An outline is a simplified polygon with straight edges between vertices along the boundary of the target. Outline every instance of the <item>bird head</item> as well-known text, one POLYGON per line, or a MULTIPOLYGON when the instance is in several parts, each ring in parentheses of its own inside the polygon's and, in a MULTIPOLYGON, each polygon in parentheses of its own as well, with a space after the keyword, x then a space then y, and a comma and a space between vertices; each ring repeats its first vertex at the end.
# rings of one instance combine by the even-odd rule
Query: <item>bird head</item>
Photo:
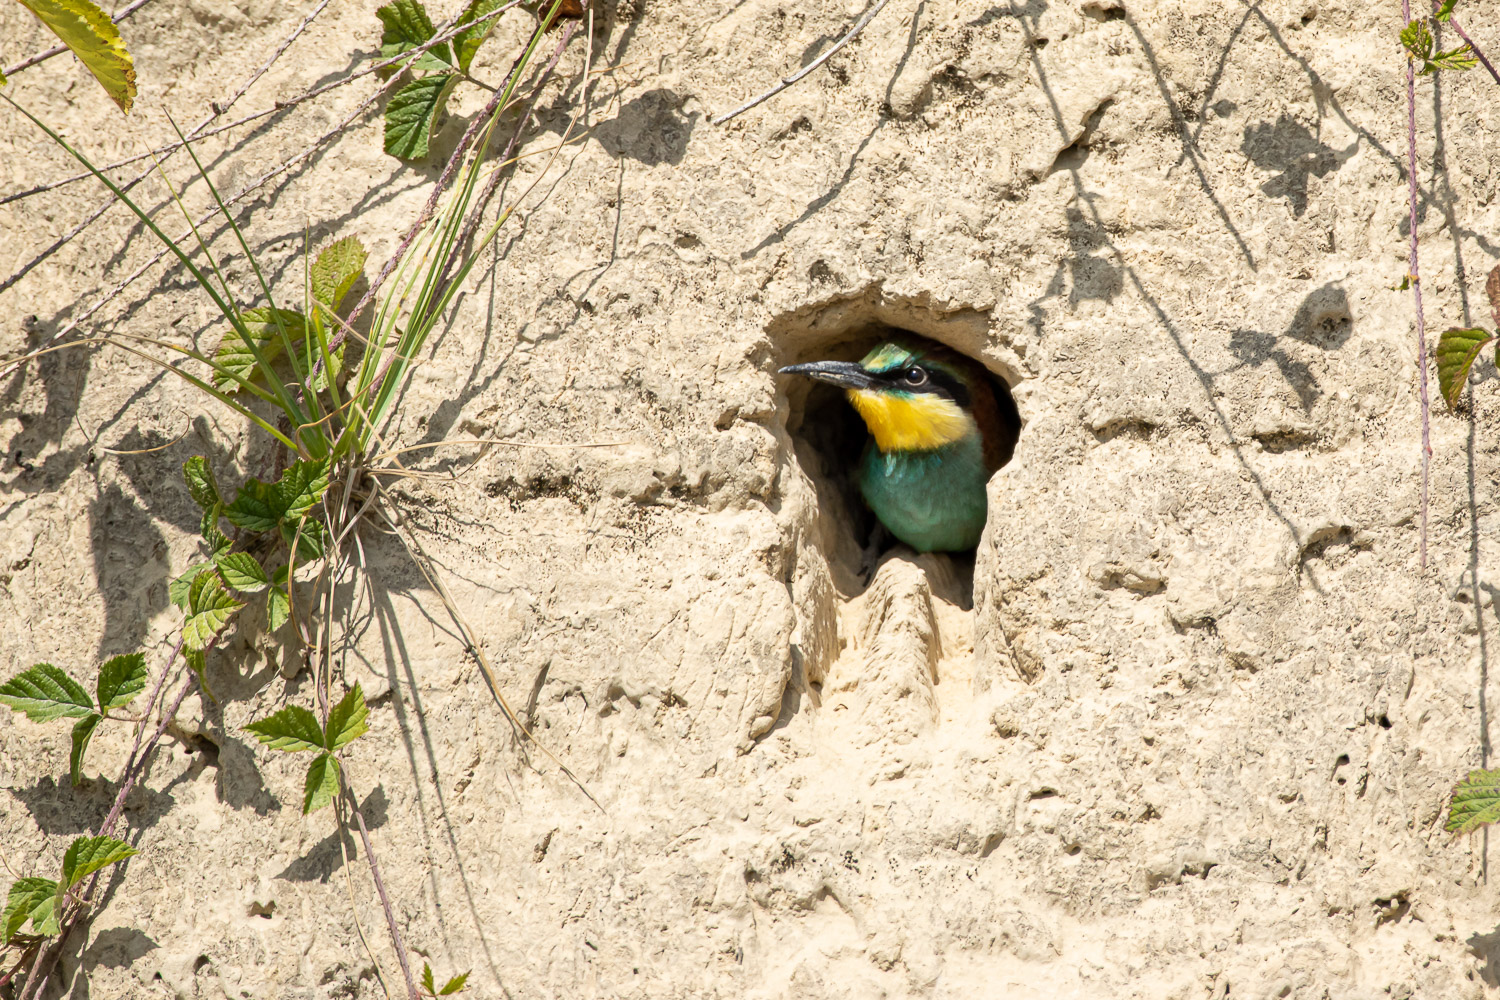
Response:
POLYGON ((972 410, 976 392, 991 393, 975 363, 937 345, 927 346, 905 341, 888 341, 877 346, 859 362, 824 361, 783 367, 780 373, 801 375, 841 387, 864 421, 881 452, 931 451, 958 441, 978 431, 972 410))

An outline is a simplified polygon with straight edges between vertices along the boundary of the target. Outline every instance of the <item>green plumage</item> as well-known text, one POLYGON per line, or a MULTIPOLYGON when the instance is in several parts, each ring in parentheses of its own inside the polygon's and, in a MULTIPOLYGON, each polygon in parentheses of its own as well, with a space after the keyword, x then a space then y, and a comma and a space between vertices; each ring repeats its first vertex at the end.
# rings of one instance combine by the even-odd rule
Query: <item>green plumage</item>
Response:
POLYGON ((920 552, 971 550, 977 546, 987 518, 987 479, 1010 459, 1020 428, 1019 414, 1009 392, 976 362, 941 345, 906 333, 876 347, 859 363, 825 361, 786 367, 781 372, 805 375, 843 388, 872 435, 858 460, 857 481, 864 500, 892 535, 920 552))

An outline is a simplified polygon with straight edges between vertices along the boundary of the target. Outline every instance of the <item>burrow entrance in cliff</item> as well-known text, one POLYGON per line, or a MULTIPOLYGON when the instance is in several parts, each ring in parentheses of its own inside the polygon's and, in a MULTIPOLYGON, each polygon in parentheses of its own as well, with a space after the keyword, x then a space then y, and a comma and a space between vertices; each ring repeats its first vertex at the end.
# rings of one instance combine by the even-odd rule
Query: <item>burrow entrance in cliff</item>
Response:
MULTIPOLYGON (((974 552, 918 554, 878 528, 877 520, 860 495, 856 474, 860 456, 870 434, 840 388, 797 375, 777 375, 778 421, 792 468, 783 471, 783 500, 810 510, 798 538, 792 589, 800 620, 795 645, 804 683, 817 704, 825 696, 847 700, 851 719, 868 715, 872 731, 895 726, 915 733, 949 713, 936 689, 942 682, 972 675, 974 552), (905 723, 890 717, 897 702, 906 702, 905 723)), ((989 316, 976 311, 938 313, 920 303, 892 302, 878 293, 785 316, 769 328, 775 368, 817 361, 857 361, 894 334, 915 335, 944 345, 982 364, 997 402, 1021 427, 1011 389, 1011 373, 985 352, 989 337, 989 316)))

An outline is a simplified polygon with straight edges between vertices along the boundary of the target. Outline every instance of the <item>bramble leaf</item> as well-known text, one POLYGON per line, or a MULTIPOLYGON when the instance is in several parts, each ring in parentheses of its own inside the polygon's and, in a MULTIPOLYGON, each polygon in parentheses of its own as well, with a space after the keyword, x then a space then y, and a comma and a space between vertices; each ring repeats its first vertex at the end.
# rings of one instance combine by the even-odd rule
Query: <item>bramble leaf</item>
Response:
POLYGON ((0 946, 8 943, 21 929, 28 919, 35 918, 38 925, 51 915, 53 898, 57 890, 57 884, 53 880, 35 877, 25 877, 16 880, 10 888, 4 910, 0 917, 0 946))
POLYGON ((303 814, 309 814, 330 804, 338 791, 339 783, 339 764, 333 756, 325 752, 316 757, 309 766, 305 782, 304 791, 303 814))
POLYGON ((243 606, 225 588, 217 573, 210 571, 200 573, 192 580, 188 599, 187 614, 182 633, 184 644, 189 650, 204 650, 222 629, 232 615, 243 606))
POLYGON ((123 112, 128 114, 136 94, 136 80, 132 59, 111 17, 89 0, 21 0, 84 64, 123 112))
POLYGON ((104 663, 96 683, 96 691, 100 712, 125 706, 146 686, 148 674, 143 653, 117 655, 104 663))
POLYGON ((276 526, 280 515, 275 503, 274 486, 251 477, 237 492, 235 500, 225 508, 225 514, 231 522, 246 530, 257 531, 269 531, 276 526))
POLYGON ((71 888, 93 872, 138 854, 138 850, 127 843, 105 835, 90 837, 79 836, 69 846, 64 856, 62 887, 71 888))
POLYGON ((1433 14, 1434 19, 1440 22, 1445 22, 1449 20, 1456 4, 1456 0, 1445 0, 1433 14))
POLYGON ((352 689, 330 710, 326 730, 325 747, 331 751, 338 751, 358 737, 368 731, 367 719, 368 711, 360 686, 357 682, 352 689))
POLYGON ((224 582, 236 591, 249 594, 259 593, 269 587, 269 579, 264 569, 254 557, 244 552, 232 552, 219 555, 215 558, 215 563, 224 582))
MULTIPOLYGON (((421 46, 435 35, 435 28, 427 12, 419 0, 395 0, 375 12, 384 26, 380 51, 383 60, 395 57, 421 46)), ((445 42, 431 47, 419 57, 412 68, 424 71, 450 69, 453 64, 449 44, 445 42)), ((397 67, 391 66, 382 71, 387 78, 397 67)))
POLYGON ((102 720, 102 716, 94 712, 76 723, 72 731, 72 747, 70 755, 70 775, 73 786, 77 787, 83 782, 82 766, 87 747, 97 726, 102 720))
POLYGON ((273 632, 279 629, 290 617, 291 609, 289 594, 283 586, 273 586, 268 590, 267 617, 269 630, 273 632))
POLYGON ((1423 63, 1429 58, 1434 44, 1432 36, 1425 20, 1418 18, 1409 22, 1400 33, 1400 40, 1409 57, 1423 63))
POLYGON ((1441 70, 1466 71, 1478 65, 1478 59, 1472 55, 1471 47, 1467 43, 1452 50, 1434 52, 1424 63, 1419 71, 1419 75, 1428 75, 1441 70))
MULTIPOLYGON (((258 349, 265 364, 270 365, 281 353, 284 345, 280 327, 285 326, 287 337, 295 343, 305 336, 305 319, 302 313, 290 310, 259 307, 242 311, 241 317, 246 331, 258 349)), ((231 329, 224 336, 213 357, 216 367, 211 377, 215 387, 231 394, 243 387, 230 373, 252 382, 258 376, 271 374, 260 370, 254 353, 237 330, 231 329)))
POLYGON ((328 460, 313 461, 305 460, 294 463, 273 486, 275 492, 273 498, 279 519, 295 522, 303 517, 323 495, 329 486, 328 460))
POLYGON ((505 0, 471 0, 457 23, 465 27, 452 39, 460 71, 467 72, 478 50, 488 37, 500 18, 489 17, 481 23, 473 23, 500 9, 505 4, 505 0))
POLYGON ((13 710, 23 712, 31 721, 44 722, 66 717, 83 718, 92 712, 94 705, 87 691, 62 670, 50 664, 38 663, 0 686, 0 702, 13 710))
POLYGON ((205 513, 210 511, 217 505, 222 503, 215 479, 205 457, 196 455, 189 458, 183 465, 184 475, 191 495, 205 513))
POLYGON ((1449 816, 1445 824, 1445 831, 1456 834, 1467 834, 1500 819, 1500 770, 1472 770, 1467 777, 1456 785, 1451 795, 1449 816))
POLYGON ((287 752, 324 749, 324 735, 315 715, 309 709, 294 705, 290 705, 272 715, 244 727, 268 747, 287 752))
POLYGON ((458 993, 464 989, 469 973, 465 972, 451 978, 437 994, 439 996, 446 996, 458 993))
POLYGON ((456 74, 436 74, 409 82, 389 99, 385 113, 384 150, 389 154, 408 160, 422 159, 428 155, 431 130, 450 90, 458 78, 456 74))
POLYGON ((310 270, 310 283, 314 300, 335 311, 362 273, 367 259, 367 252, 356 237, 350 236, 336 241, 324 247, 319 253, 310 270))
POLYGON ((1469 377, 1470 370, 1481 349, 1496 337, 1481 328, 1467 329, 1454 328, 1444 332, 1439 339, 1434 355, 1437 367, 1440 391, 1450 408, 1455 408, 1469 377))
POLYGON ((211 563, 202 563, 191 566, 178 577, 169 583, 169 598, 171 602, 186 611, 190 594, 192 582, 205 570, 211 568, 211 563))
POLYGON ((232 544, 231 540, 226 536, 218 526, 219 519, 224 516, 225 510, 222 504, 217 504, 210 510, 205 512, 200 522, 200 533, 209 547, 212 556, 216 556, 228 550, 232 544))
POLYGON ((424 961, 421 979, 421 984, 422 988, 426 993, 435 995, 435 986, 432 971, 428 963, 424 961))

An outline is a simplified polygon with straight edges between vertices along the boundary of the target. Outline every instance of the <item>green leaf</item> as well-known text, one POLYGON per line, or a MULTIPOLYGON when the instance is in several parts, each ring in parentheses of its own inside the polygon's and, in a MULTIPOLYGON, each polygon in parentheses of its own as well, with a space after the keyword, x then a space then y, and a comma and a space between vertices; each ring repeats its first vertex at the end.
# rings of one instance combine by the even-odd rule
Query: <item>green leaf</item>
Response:
POLYGON ((487 38, 498 21, 499 17, 491 17, 478 24, 473 23, 505 5, 506 0, 471 0, 458 21, 459 25, 466 26, 452 39, 460 71, 467 72, 477 51, 487 38))
POLYGON ((312 461, 295 462, 274 485, 274 499, 280 519, 293 522, 300 520, 321 498, 329 486, 328 460, 312 461))
POLYGON ((466 983, 469 973, 465 972, 450 979, 438 993, 439 996, 445 996, 455 994, 461 991, 465 988, 466 983))
MULTIPOLYGON (((295 343, 305 336, 305 317, 298 311, 260 307, 244 310, 240 315, 245 328, 267 365, 280 356, 284 345, 277 318, 285 328, 288 338, 295 343)), ((224 336, 213 358, 216 367, 211 379, 215 387, 230 393, 237 391, 243 387, 230 373, 248 381, 254 381, 257 376, 269 377, 273 373, 261 371, 252 350, 237 330, 231 329, 224 336)))
POLYGON ((326 550, 328 538, 328 531, 322 523, 308 518, 300 524, 300 535, 297 526, 285 521, 281 522, 281 531, 284 539, 290 547, 295 537, 297 544, 297 559, 299 563, 312 561, 322 558, 326 550))
POLYGON ((350 236, 336 241, 324 247, 319 253, 310 270, 310 282, 314 300, 335 311, 362 273, 367 259, 367 252, 356 237, 350 236))
POLYGON ((279 520, 280 515, 275 503, 274 487, 251 477, 237 492, 236 498, 225 510, 225 514, 231 522, 247 530, 260 532, 272 530, 279 520))
POLYGON ((23 713, 32 721, 43 722, 65 717, 83 718, 92 712, 94 705, 85 689, 59 668, 47 663, 38 663, 0 686, 0 703, 23 713))
POLYGON ((148 678, 148 674, 143 653, 135 653, 116 656, 107 661, 101 668, 96 684, 96 691, 100 712, 123 707, 144 689, 148 678))
POLYGON ((182 633, 185 646, 191 650, 204 650, 222 629, 232 615, 243 606, 225 588, 217 573, 211 571, 198 574, 191 583, 187 609, 188 617, 184 624, 182 633))
POLYGON ((424 961, 421 981, 422 989, 429 994, 435 995, 436 991, 432 971, 428 963, 424 961))
POLYGON ((315 715, 308 709, 300 706, 290 705, 264 719, 251 723, 244 727, 270 748, 290 752, 324 749, 324 735, 315 715))
POLYGON ((78 837, 70 845, 64 855, 62 885, 70 889, 89 875, 103 868, 138 854, 138 850, 127 843, 105 835, 90 837, 78 837))
POLYGON ((21 929, 28 919, 35 917, 42 922, 52 913, 52 902, 57 890, 57 883, 49 879, 34 877, 19 878, 10 888, 5 908, 0 917, 0 946, 8 943, 21 929), (45 905, 45 912, 40 912, 45 905))
POLYGON ((78 787, 83 781, 82 769, 83 759, 92 736, 103 716, 97 714, 91 714, 75 723, 72 733, 72 748, 70 756, 70 775, 73 786, 78 787))
POLYGON ((183 464, 184 474, 191 496, 205 512, 209 512, 216 506, 222 503, 215 479, 205 457, 201 456, 192 456, 183 464))
POLYGON ((32 925, 35 932, 43 936, 51 936, 59 933, 61 928, 57 908, 57 903, 60 893, 55 889, 53 895, 36 905, 32 913, 32 925))
POLYGON ((412 81, 400 89, 388 102, 385 114, 384 151, 401 159, 413 160, 425 158, 428 154, 431 131, 435 120, 458 76, 454 74, 438 74, 412 81))
POLYGON ((261 592, 269 586, 269 579, 264 569, 254 557, 244 552, 232 552, 221 554, 215 558, 215 563, 224 582, 237 591, 251 594, 261 592))
POLYGON ((1425 19, 1414 19, 1406 25, 1400 34, 1400 39, 1405 50, 1410 58, 1420 62, 1425 62, 1433 50, 1433 39, 1425 19))
POLYGON ((272 586, 268 592, 267 617, 269 630, 275 632, 289 619, 291 611, 290 599, 287 590, 281 586, 272 586))
POLYGON ((324 746, 331 751, 338 751, 368 730, 367 722, 368 710, 359 684, 358 683, 330 710, 328 719, 324 746))
MULTIPOLYGON (((417 0, 397 0, 377 10, 376 14, 384 26, 380 52, 383 60, 398 56, 422 45, 434 36, 435 28, 423 5, 417 0)), ((413 69, 424 71, 450 69, 454 63, 448 43, 444 42, 430 48, 415 62, 413 69)), ((391 66, 381 72, 388 78, 397 66, 391 66)))
POLYGON ((211 567, 211 563, 201 563, 189 567, 185 572, 169 583, 169 598, 171 602, 186 611, 191 591, 191 585, 198 575, 211 567))
POLYGON ((1478 65, 1478 60, 1473 56, 1470 46, 1466 43, 1455 49, 1436 52, 1427 60, 1419 71, 1420 75, 1427 75, 1442 70, 1467 71, 1478 65))
MULTIPOLYGON (((3 71, 4 70, 0 70, 0 86, 4 86, 8 81, 8 80, 3 71)), ((0 943, 3 943, 3 939, 0 939, 0 943)))
POLYGON ((29 9, 80 59, 124 113, 129 113, 136 93, 136 81, 132 58, 110 16, 89 0, 19 0, 29 9))
POLYGON ((322 753, 313 760, 308 769, 304 789, 303 813, 308 814, 323 808, 331 803, 338 791, 339 783, 339 765, 336 759, 327 753, 322 753))
POLYGON ((1443 333, 1434 352, 1440 391, 1450 408, 1455 408, 1466 384, 1472 366, 1482 348, 1496 337, 1481 328, 1467 329, 1453 328, 1443 333))
POLYGON ((1456 0, 1445 0, 1433 14, 1434 19, 1440 22, 1447 22, 1450 18, 1453 10, 1456 4, 1456 0))
POLYGON ((1457 784, 1452 792, 1449 815, 1444 830, 1456 834, 1467 834, 1500 818, 1500 770, 1472 770, 1466 778, 1457 784))

